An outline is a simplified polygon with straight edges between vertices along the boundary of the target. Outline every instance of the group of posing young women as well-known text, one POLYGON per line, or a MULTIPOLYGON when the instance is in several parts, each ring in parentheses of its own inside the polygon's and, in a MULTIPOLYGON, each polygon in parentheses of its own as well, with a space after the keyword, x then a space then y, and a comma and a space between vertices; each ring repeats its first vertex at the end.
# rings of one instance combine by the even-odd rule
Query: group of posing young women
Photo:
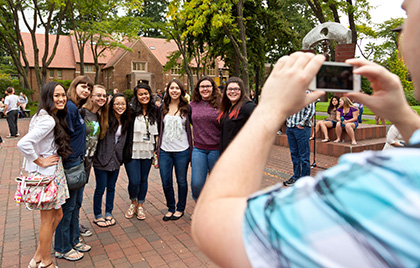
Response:
POLYGON ((330 115, 325 120, 317 122, 316 127, 314 133, 310 138, 312 141, 316 136, 320 129, 324 136, 323 142, 329 142, 330 140, 328 133, 328 128, 335 128, 337 138, 333 142, 340 142, 343 128, 345 129, 350 138, 353 145, 357 144, 354 131, 358 127, 359 121, 359 108, 356 107, 348 97, 343 97, 339 98, 335 96, 333 96, 330 101, 329 106, 327 112, 330 115))
POLYGON ((117 93, 108 101, 106 90, 102 85, 94 85, 90 78, 82 75, 74 79, 67 92, 61 84, 51 81, 43 86, 38 110, 31 120, 28 133, 18 143, 18 148, 26 159, 25 169, 31 174, 54 175, 58 186, 58 197, 55 202, 33 207, 41 212, 41 222, 38 247, 28 267, 56 267, 52 262, 50 252, 52 237, 55 230, 55 257, 73 261, 80 260, 91 247, 79 241, 79 213, 83 199, 83 188, 76 190, 69 190, 64 171, 83 163, 88 178, 93 165, 96 184, 93 201, 94 223, 100 227, 108 227, 116 224, 116 220, 112 215, 116 183, 121 165, 124 164, 129 181, 128 192, 131 203, 125 214, 126 219, 136 216, 138 220, 144 220, 146 216, 143 206, 146 198, 148 183, 148 177, 154 155, 157 155, 160 174, 168 211, 163 216, 164 221, 180 219, 184 214, 188 192, 187 177, 188 164, 191 160, 192 172, 191 184, 193 200, 197 200, 207 177, 219 156, 227 147, 245 123, 256 106, 248 97, 241 79, 233 77, 228 80, 222 95, 211 77, 202 77, 194 88, 191 104, 185 99, 186 92, 181 82, 176 79, 169 82, 161 106, 157 107, 154 102, 151 88, 145 84, 139 84, 134 89, 134 98, 129 102, 124 94, 117 93), (178 200, 176 203, 173 185, 173 169, 175 169, 178 192, 178 200), (105 214, 102 213, 102 200, 106 188, 105 214))

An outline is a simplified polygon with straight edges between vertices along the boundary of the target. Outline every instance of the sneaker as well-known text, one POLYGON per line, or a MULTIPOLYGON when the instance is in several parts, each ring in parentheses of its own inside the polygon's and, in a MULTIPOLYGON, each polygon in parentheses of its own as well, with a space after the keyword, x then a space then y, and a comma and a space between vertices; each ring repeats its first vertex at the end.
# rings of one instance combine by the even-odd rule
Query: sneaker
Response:
POLYGON ((88 228, 81 224, 79 224, 79 234, 82 236, 87 237, 92 235, 92 233, 88 228))
POLYGON ((277 135, 281 135, 282 133, 282 131, 278 131, 277 134, 277 135))
POLYGON ((19 137, 20 135, 18 132, 15 136, 15 137, 19 137))
POLYGON ((283 185, 286 186, 291 186, 297 181, 293 178, 290 178, 289 180, 283 182, 283 185))

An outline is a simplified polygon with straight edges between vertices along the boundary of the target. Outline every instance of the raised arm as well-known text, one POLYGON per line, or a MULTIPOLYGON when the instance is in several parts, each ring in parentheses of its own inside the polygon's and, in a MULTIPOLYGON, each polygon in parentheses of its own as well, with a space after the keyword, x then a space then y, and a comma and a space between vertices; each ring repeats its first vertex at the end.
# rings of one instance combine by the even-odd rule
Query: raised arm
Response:
POLYGON ((259 189, 265 165, 268 157, 277 131, 288 116, 294 114, 324 94, 320 91, 306 94, 310 81, 315 75, 324 60, 323 56, 300 52, 283 57, 278 61, 264 86, 259 104, 245 125, 226 151, 222 155, 213 169, 200 196, 196 207, 192 224, 192 231, 194 239, 200 249, 216 263, 223 267, 250 267, 242 239, 242 223, 248 196, 259 189))
POLYGON ((373 94, 369 95, 362 93, 349 93, 348 95, 351 99, 355 99, 357 102, 362 103, 371 109, 376 114, 392 122, 400 132, 407 144, 414 131, 420 128, 420 117, 412 112, 412 111, 406 100, 402 86, 399 78, 378 64, 361 59, 354 59, 345 61, 348 63, 358 67, 353 73, 365 76, 371 83, 373 90, 373 94))

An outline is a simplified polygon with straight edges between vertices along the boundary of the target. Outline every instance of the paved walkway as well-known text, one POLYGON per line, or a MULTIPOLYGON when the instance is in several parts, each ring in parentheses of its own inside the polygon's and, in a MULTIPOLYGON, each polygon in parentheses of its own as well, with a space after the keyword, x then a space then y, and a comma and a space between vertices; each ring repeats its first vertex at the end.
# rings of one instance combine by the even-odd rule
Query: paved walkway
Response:
MULTIPOLYGON (((171 267, 216 267, 195 245, 192 239, 190 229, 191 222, 190 218, 195 206, 189 191, 187 207, 185 216, 176 222, 162 222, 162 216, 166 211, 166 207, 158 170, 152 168, 149 179, 149 188, 145 205, 147 217, 145 221, 140 221, 135 218, 128 220, 123 217, 130 203, 127 191, 127 176, 122 166, 116 189, 115 206, 113 214, 117 221, 117 225, 107 228, 100 228, 92 224, 93 214, 94 175, 91 175, 91 180, 85 189, 83 205, 80 214, 80 222, 84 225, 89 227, 93 232, 93 236, 85 238, 85 242, 92 246, 92 250, 80 261, 72 262, 56 259, 56 263, 60 268, 75 267, 171 267)), ((0 153, 0 203, 3 209, 0 210, 0 267, 4 268, 15 267, 26 267, 34 252, 37 244, 37 235, 40 225, 40 218, 39 213, 26 210, 23 206, 17 206, 13 200, 16 184, 13 179, 18 175, 22 157, 16 148, 17 138, 13 139, 5 139, 6 143, 0 153)), ((262 188, 275 184, 289 178, 292 173, 292 166, 288 149, 273 145, 273 150, 265 170, 262 188)), ((330 167, 336 163, 337 158, 320 155, 316 155, 317 166, 330 167)), ((19 131, 22 136, 27 132, 29 119, 19 119, 19 131)), ((7 121, 0 118, 0 135, 4 138, 8 133, 7 121)), ((312 176, 317 172, 316 168, 312 170, 312 176)))

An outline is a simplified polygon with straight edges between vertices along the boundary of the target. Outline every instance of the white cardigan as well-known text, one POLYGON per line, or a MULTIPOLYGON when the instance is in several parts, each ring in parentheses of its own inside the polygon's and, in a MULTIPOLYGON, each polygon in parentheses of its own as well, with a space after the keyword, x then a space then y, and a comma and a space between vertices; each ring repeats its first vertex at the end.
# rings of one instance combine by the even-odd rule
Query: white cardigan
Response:
POLYGON ((18 149, 23 155, 26 159, 26 165, 25 170, 29 172, 38 172, 44 175, 53 175, 56 169, 56 165, 44 168, 37 165, 32 161, 36 160, 40 156, 47 157, 56 154, 56 147, 54 139, 54 132, 55 122, 52 116, 49 115, 45 110, 41 110, 38 115, 34 115, 30 122, 29 129, 28 133, 22 138, 21 138, 17 144, 18 149))

